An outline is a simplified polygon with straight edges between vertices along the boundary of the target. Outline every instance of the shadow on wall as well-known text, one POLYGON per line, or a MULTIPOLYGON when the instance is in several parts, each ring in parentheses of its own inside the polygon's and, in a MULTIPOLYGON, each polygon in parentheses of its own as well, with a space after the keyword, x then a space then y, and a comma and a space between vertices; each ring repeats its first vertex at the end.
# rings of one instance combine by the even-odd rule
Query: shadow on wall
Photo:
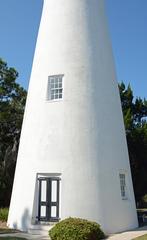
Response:
POLYGON ((13 224, 13 228, 19 230, 23 230, 21 231, 27 232, 30 225, 31 217, 28 209, 25 209, 25 210, 22 217, 20 225, 19 226, 17 222, 14 222, 13 224))
POLYGON ((33 205, 32 218, 31 223, 34 224, 35 224, 37 219, 36 218, 38 211, 38 191, 39 191, 38 187, 39 189, 38 184, 38 180, 37 182, 38 178, 38 173, 36 176, 35 186, 34 195, 33 205))

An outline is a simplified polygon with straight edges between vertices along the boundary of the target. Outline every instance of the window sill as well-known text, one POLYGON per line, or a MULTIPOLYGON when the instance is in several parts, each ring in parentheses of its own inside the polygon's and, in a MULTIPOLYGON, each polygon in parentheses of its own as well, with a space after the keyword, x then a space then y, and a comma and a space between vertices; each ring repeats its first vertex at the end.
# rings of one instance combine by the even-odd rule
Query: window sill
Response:
POLYGON ((123 197, 122 200, 128 200, 128 198, 127 197, 123 197))
POLYGON ((62 102, 63 101, 63 97, 62 99, 49 100, 46 100, 47 103, 49 103, 62 102))

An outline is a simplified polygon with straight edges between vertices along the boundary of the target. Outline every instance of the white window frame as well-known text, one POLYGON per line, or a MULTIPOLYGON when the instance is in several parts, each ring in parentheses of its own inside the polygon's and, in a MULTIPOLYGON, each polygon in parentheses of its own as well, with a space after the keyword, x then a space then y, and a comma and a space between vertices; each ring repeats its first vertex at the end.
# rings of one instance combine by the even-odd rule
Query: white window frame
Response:
POLYGON ((57 75, 52 75, 48 77, 48 84, 47 99, 48 100, 52 102, 53 101, 61 101, 63 98, 63 79, 64 75, 63 74, 59 74, 57 75))
POLYGON ((127 200, 128 199, 127 194, 127 177, 126 172, 120 172, 119 175, 120 187, 120 191, 122 200, 127 200))

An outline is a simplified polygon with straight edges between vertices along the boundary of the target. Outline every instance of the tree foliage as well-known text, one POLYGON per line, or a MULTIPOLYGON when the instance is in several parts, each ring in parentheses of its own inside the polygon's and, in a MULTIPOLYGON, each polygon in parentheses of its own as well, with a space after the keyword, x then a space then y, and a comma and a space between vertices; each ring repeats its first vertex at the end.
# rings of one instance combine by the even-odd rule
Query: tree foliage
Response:
POLYGON ((17 71, 13 68, 8 68, 7 63, 0 59, 0 193, 4 193, 0 195, 0 206, 4 207, 9 205, 10 198, 13 180, 16 161, 20 133, 25 104, 26 98, 26 92, 16 81, 18 75, 17 71))
POLYGON ((142 100, 140 97, 134 98, 133 93, 133 92, 130 85, 126 88, 125 84, 121 83, 119 86, 122 105, 123 112, 126 131, 127 140, 131 167, 134 187, 136 200, 138 203, 146 193, 147 195, 147 176, 146 178, 147 170, 147 100, 145 99, 142 100))

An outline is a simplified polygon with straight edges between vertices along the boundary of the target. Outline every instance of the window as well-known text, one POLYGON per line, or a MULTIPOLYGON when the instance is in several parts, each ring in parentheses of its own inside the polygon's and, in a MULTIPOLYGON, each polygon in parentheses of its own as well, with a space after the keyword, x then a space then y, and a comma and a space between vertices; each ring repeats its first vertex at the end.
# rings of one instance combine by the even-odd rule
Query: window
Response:
POLYGON ((119 174, 120 182, 121 196, 123 200, 127 199, 126 192, 126 175, 123 173, 121 173, 119 174))
POLYGON ((48 100, 53 100, 62 99, 63 97, 63 76, 65 75, 55 75, 53 76, 49 76, 48 83, 48 100))
POLYGON ((58 177, 39 177, 38 180, 39 193, 38 196, 38 221, 47 222, 54 222, 59 221, 59 208, 60 184, 60 180, 62 180, 58 177))

